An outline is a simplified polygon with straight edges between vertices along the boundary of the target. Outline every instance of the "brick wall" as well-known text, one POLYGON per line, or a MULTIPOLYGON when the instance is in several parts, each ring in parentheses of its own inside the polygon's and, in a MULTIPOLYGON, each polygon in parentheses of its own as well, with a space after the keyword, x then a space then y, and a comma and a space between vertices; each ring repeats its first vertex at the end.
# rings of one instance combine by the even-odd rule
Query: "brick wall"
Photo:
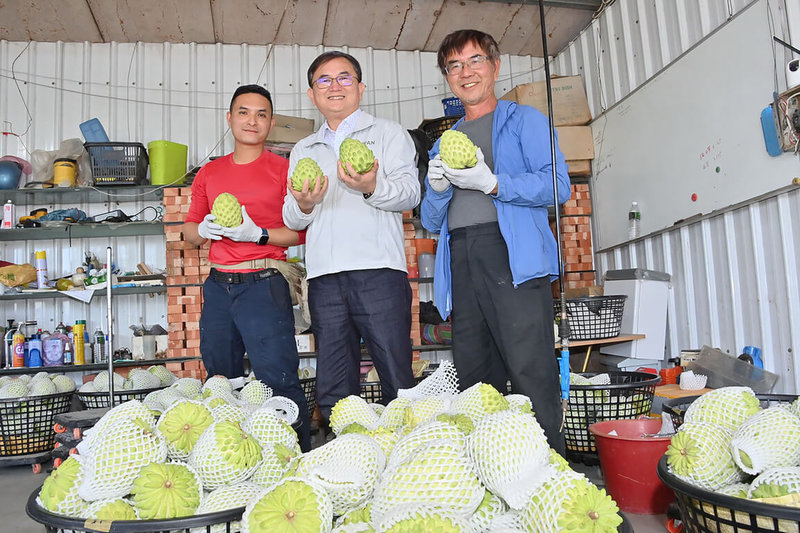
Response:
MULTIPOLYGON (((589 185, 585 183, 572 183, 572 195, 562 208, 561 226, 562 238, 562 259, 564 263, 564 289, 572 289, 591 286, 596 284, 596 272, 594 268, 591 228, 591 219, 592 209, 589 185)), ((550 224, 555 234, 555 222, 550 224)))
MULTIPOLYGON (((419 274, 417 260, 417 252, 415 243, 416 239, 416 232, 414 224, 411 220, 413 213, 412 211, 407 211, 403 213, 404 241, 409 278, 418 278, 419 274)), ((412 341, 412 345, 417 346, 422 345, 421 334, 421 328, 419 316, 420 307, 419 288, 419 281, 410 281, 412 293, 411 318, 411 329, 410 334, 412 341)), ((416 350, 413 354, 413 360, 418 360, 421 354, 416 350)))

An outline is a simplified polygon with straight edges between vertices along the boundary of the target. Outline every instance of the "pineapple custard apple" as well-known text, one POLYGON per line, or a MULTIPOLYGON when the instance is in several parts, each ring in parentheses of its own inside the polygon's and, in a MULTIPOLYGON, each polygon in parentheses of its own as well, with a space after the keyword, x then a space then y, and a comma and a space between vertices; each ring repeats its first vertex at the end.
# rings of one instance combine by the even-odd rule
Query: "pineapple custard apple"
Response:
POLYGON ((309 182, 309 189, 313 189, 316 184, 317 178, 321 178, 323 174, 319 165, 311 158, 307 157, 299 160, 291 176, 291 182, 293 190, 301 191, 306 180, 309 182))
POLYGON ((477 147, 469 138, 466 134, 456 130, 447 130, 441 135, 439 147, 441 159, 447 166, 453 169, 458 169, 471 168, 477 164, 477 147))
POLYGON ((349 173, 346 163, 349 163, 358 174, 363 174, 373 169, 375 157, 370 148, 360 141, 352 138, 347 138, 341 143, 340 150, 340 161, 346 173, 349 173))
POLYGON ((212 206, 211 213, 216 216, 215 222, 221 226, 231 228, 241 225, 243 220, 241 210, 241 205, 237 198, 232 194, 228 193, 221 193, 214 201, 212 206))

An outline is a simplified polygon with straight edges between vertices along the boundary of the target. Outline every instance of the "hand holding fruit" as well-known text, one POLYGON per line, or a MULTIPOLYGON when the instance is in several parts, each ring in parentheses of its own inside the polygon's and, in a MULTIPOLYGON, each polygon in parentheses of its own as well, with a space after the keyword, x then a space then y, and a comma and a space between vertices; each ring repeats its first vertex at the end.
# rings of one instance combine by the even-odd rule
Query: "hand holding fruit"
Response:
POLYGON ((198 226, 198 233, 203 239, 221 240, 224 228, 220 225, 214 222, 216 220, 216 216, 212 214, 207 214, 198 226))
POLYGON ((260 238, 262 234, 262 229, 254 223, 247 213, 246 208, 243 204, 241 208, 242 223, 238 226, 227 228, 223 228, 223 236, 238 242, 257 242, 260 238))
POLYGON ((442 165, 444 170, 444 174, 452 184, 462 189, 468 189, 477 190, 487 194, 492 194, 498 186, 498 182, 497 178, 485 163, 482 151, 479 147, 476 153, 477 159, 477 163, 472 167, 460 169, 454 169, 450 167, 443 161, 442 165))
POLYGON ((435 192, 442 193, 452 186, 451 184, 444 175, 443 163, 439 154, 438 154, 433 159, 429 160, 428 169, 428 174, 427 178, 431 187, 435 192))

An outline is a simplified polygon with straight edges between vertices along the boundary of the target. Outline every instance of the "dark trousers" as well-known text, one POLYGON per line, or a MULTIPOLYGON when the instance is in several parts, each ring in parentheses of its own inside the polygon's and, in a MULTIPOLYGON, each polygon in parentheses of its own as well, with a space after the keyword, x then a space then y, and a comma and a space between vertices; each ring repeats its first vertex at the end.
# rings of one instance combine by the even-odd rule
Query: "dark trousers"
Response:
POLYGON ((554 350, 553 311, 551 285, 548 277, 532 279, 518 286, 513 285, 506 244, 496 222, 453 229, 450 240, 453 305, 452 320, 454 362, 462 391, 478 382, 489 383, 505 395, 509 378, 513 392, 526 395, 531 399, 537 420, 543 429, 552 448, 564 456, 565 446, 560 428, 562 417, 558 368, 554 350))
POLYGON ((317 404, 325 419, 329 419, 332 407, 339 399, 360 393, 360 364, 361 358, 360 339, 364 339, 369 353, 380 377, 383 403, 387 403, 396 397, 398 388, 410 388, 415 384, 411 367, 412 356, 410 335, 411 319, 411 291, 406 272, 388 269, 350 271, 331 274, 309 280, 309 310, 318 351, 317 366, 317 404))
POLYGON ((284 396, 297 403, 301 425, 297 430, 301 447, 305 451, 310 449, 310 419, 306 400, 298 376, 299 361, 294 334, 294 318, 288 284, 283 276, 276 271, 275 275, 261 279, 252 279, 239 283, 228 283, 216 281, 211 274, 205 281, 203 291, 204 301, 200 322, 200 350, 209 376, 222 375, 231 378, 242 376, 244 372, 243 357, 246 351, 256 378, 272 388, 274 395, 284 396))

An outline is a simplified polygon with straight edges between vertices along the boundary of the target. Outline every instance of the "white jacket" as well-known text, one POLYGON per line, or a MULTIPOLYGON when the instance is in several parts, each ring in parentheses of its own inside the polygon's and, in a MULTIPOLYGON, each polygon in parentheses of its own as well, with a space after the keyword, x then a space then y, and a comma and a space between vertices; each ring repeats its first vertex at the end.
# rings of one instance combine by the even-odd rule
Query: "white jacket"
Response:
POLYGON ((309 279, 327 274, 358 270, 386 268, 407 272, 402 217, 402 211, 413 209, 419 202, 420 196, 415 145, 407 132, 399 123, 374 117, 362 110, 351 137, 365 143, 374 153, 379 165, 375 190, 371 198, 365 199, 361 192, 348 188, 338 179, 337 170, 338 155, 331 146, 323 142, 322 129, 298 142, 291 151, 289 172, 291 176, 298 161, 306 156, 315 160, 329 179, 328 189, 321 204, 316 205, 310 214, 303 214, 291 193, 286 195, 283 207, 283 216, 286 226, 295 230, 307 229, 306 240, 306 267, 309 279))

